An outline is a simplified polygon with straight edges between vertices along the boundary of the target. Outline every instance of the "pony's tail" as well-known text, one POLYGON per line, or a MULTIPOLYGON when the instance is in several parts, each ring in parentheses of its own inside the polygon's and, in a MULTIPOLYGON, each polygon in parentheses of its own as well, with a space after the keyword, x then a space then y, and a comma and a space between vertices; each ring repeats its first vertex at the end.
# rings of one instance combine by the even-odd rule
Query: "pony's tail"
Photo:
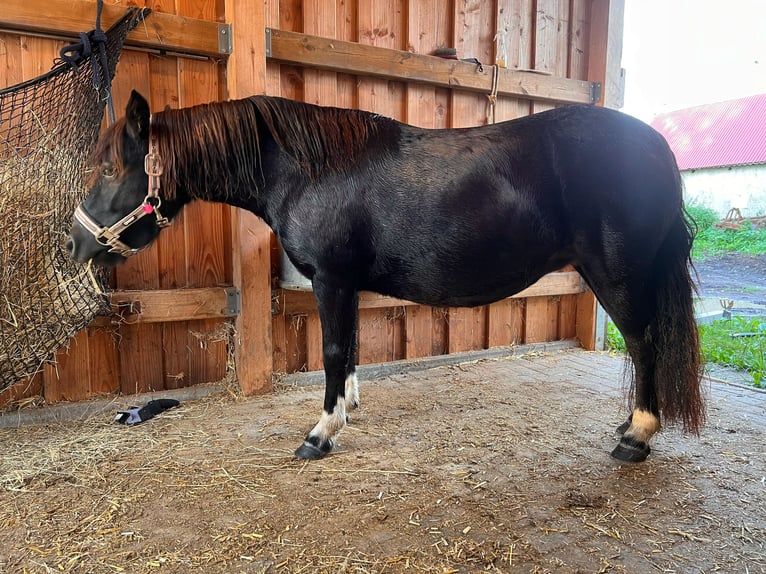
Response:
POLYGON ((649 329, 655 348, 655 386, 659 408, 664 420, 671 422, 681 422, 685 431, 698 435, 705 420, 705 404, 701 390, 701 365, 698 330, 695 318, 693 297, 697 290, 692 277, 694 270, 691 258, 692 243, 696 232, 696 226, 684 209, 680 209, 676 220, 660 248, 655 261, 654 276, 657 301, 657 317, 649 329))

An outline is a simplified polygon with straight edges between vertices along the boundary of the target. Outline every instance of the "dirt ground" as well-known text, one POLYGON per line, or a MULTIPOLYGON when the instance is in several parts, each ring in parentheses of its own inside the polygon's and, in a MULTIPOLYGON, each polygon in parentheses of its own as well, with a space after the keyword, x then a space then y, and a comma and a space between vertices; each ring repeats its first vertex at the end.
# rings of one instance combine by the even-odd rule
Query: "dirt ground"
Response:
POLYGON ((134 428, 111 424, 112 413, 54 424, 0 430, 0 572, 158 572, 337 573, 426 572, 430 573, 515 572, 533 573, 766 572, 766 458, 763 431, 766 415, 766 393, 712 382, 708 423, 700 438, 687 437, 670 427, 653 439, 653 451, 646 463, 622 466, 607 455, 618 439, 613 430, 625 417, 621 389, 622 358, 576 350, 423 370, 362 382, 362 401, 334 454, 315 463, 293 460, 292 452, 320 412, 321 390, 316 387, 285 388, 268 397, 242 399, 229 392, 190 402, 134 428))
POLYGON ((766 255, 747 255, 736 253, 729 253, 704 259, 695 263, 700 279, 701 294, 707 297, 733 299, 737 309, 749 310, 749 304, 766 305, 766 255))

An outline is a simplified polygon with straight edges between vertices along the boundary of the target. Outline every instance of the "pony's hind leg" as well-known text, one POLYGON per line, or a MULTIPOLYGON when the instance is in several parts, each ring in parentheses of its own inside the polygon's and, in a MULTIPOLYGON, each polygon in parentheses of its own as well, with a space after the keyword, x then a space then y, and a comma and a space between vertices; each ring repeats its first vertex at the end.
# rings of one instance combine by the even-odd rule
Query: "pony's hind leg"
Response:
POLYGON ((295 457, 305 459, 318 459, 330 452, 334 446, 338 435, 347 423, 347 410, 359 404, 358 390, 354 368, 354 358, 356 346, 356 329, 358 309, 358 294, 354 289, 333 285, 331 286, 315 277, 313 286, 321 320, 323 343, 323 356, 326 384, 323 411, 318 422, 307 435, 300 447, 295 452, 295 457))
POLYGON ((655 349, 651 342, 649 332, 656 310, 650 295, 640 290, 633 281, 626 277, 617 283, 604 269, 594 273, 595 266, 592 262, 588 269, 577 267, 580 273, 595 292, 598 298, 624 337, 627 350, 631 358, 634 370, 633 382, 634 388, 633 410, 630 418, 617 429, 622 436, 619 443, 610 455, 618 460, 626 462, 640 462, 646 459, 650 452, 649 439, 660 429, 660 423, 655 381, 655 349))

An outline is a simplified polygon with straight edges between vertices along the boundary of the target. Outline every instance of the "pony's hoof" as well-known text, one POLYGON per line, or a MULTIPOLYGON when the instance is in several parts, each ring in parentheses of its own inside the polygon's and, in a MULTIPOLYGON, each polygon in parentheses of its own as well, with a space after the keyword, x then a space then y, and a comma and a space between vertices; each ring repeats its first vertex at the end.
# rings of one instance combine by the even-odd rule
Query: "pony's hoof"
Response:
POLYGON ((323 458, 329 451, 325 451, 305 440, 300 447, 295 451, 294 456, 299 459, 314 460, 323 458))
POLYGON ((642 441, 639 441, 630 437, 624 437, 612 452, 611 456, 617 460, 624 462, 635 463, 645 461, 651 451, 649 445, 642 441))

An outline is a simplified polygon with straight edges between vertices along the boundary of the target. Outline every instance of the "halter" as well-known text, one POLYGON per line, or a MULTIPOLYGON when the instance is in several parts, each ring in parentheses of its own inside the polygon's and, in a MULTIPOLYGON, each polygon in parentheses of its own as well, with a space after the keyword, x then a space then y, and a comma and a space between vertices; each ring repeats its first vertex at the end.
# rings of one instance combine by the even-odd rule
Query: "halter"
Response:
POLYGON ((159 195, 160 187, 160 177, 163 172, 162 161, 157 152, 157 139, 156 134, 151 134, 151 120, 150 123, 150 150, 145 157, 144 164, 145 173, 149 176, 148 192, 142 203, 128 214, 109 227, 102 226, 85 210, 82 204, 77 207, 74 214, 75 219, 88 231, 92 234, 98 243, 109 248, 109 253, 117 253, 125 257, 135 255, 141 248, 131 248, 119 239, 121 234, 143 217, 151 213, 155 214, 157 227, 162 228, 169 226, 171 222, 160 213, 161 199, 159 195))

